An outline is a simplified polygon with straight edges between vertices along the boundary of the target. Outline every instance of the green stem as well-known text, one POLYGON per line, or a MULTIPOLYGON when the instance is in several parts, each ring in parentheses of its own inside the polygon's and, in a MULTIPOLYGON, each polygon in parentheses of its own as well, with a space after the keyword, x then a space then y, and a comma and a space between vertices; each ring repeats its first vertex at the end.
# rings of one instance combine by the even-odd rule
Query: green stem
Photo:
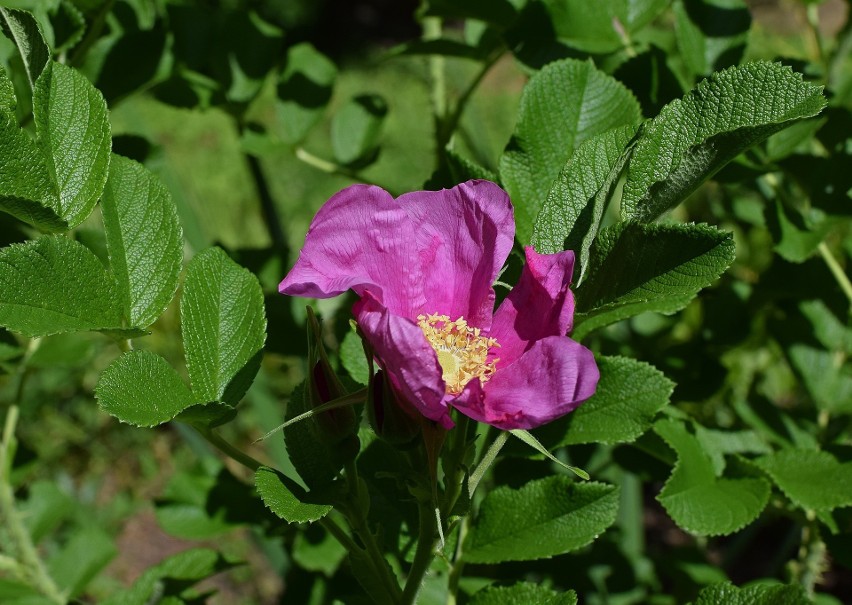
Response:
POLYGON ((37 551, 23 520, 16 510, 13 490, 10 481, 14 435, 18 414, 18 406, 12 405, 7 413, 0 450, 0 516, 7 530, 13 546, 19 557, 19 572, 26 577, 27 582, 52 602, 64 605, 67 599, 49 574, 37 551))
POLYGON ((459 532, 456 550, 453 560, 453 564, 449 574, 448 585, 448 591, 446 605, 456 605, 456 598, 459 584, 465 564, 462 559, 463 545, 468 529, 469 517, 465 516, 462 520, 459 527, 459 532))
POLYGON ((794 579, 802 585, 809 596, 813 597, 815 588, 827 566, 826 556, 827 552, 825 543, 822 539, 815 518, 813 511, 807 511, 808 523, 802 527, 801 538, 801 544, 799 549, 798 558, 791 566, 794 579))
POLYGON ((107 0, 101 7, 88 29, 83 39, 74 49, 67 63, 70 66, 78 66, 82 61, 89 50, 99 38, 106 23, 106 18, 112 10, 115 0, 107 0))
POLYGON ((346 167, 324 159, 313 154, 302 147, 295 148, 295 156, 302 162, 326 173, 344 176, 353 180, 372 185, 378 186, 383 188, 393 195, 397 195, 392 190, 376 182, 366 178, 359 173, 346 167))
POLYGON ((428 501, 420 501, 419 506, 419 525, 418 542, 414 559, 407 578, 401 601, 402 605, 410 605, 416 602, 416 598, 425 575, 432 563, 437 537, 437 518, 433 509, 428 501))
POLYGON ((453 442, 448 453, 449 472, 445 480, 445 491, 441 511, 443 519, 447 519, 466 485, 464 481, 465 475, 464 458, 467 447, 467 434, 470 420, 467 416, 459 415, 456 428, 452 431, 453 442))
POLYGON ((850 309, 850 313, 852 313, 852 283, 824 241, 818 245, 818 250, 821 256, 849 301, 850 309))
POLYGON ((226 441, 211 429, 207 428, 198 428, 199 433, 210 443, 222 452, 253 471, 257 471, 263 464, 226 441))
POLYGON ((501 431, 500 432, 485 454, 480 462, 471 474, 468 480, 468 489, 469 493, 472 497, 479 483, 486 472, 494 462, 501 449, 508 439, 509 431, 501 431))

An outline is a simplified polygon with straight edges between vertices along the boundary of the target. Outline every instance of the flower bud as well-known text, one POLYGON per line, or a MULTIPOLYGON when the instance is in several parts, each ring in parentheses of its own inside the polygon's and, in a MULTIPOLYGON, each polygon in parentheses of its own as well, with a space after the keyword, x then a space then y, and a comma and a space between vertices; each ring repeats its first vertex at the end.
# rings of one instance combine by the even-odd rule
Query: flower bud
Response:
POLYGON ((372 379, 370 393, 366 408, 369 422, 378 436, 395 446, 406 450, 417 443, 416 438, 421 434, 421 425, 417 418, 408 412, 405 405, 398 398, 385 376, 383 371, 379 370, 372 379))

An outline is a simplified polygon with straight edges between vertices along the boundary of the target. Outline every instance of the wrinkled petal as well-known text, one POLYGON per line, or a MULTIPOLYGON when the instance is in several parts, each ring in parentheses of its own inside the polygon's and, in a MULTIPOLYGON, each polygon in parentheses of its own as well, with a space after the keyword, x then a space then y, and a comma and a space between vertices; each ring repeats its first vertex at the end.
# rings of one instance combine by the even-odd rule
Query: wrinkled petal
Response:
POLYGON ((512 248, 514 236, 514 222, 513 211, 508 195, 495 183, 474 180, 459 185, 451 189, 434 192, 424 191, 408 193, 398 198, 398 202, 418 226, 417 236, 421 253, 419 264, 424 274, 423 290, 426 301, 421 310, 425 313, 442 313, 454 320, 463 315, 470 324, 485 329, 490 326, 494 303, 493 284, 512 248))
POLYGON ((408 319, 394 314, 374 297, 370 291, 365 291, 361 299, 354 304, 353 311, 360 328, 399 397, 428 419, 441 423, 444 428, 452 428, 454 424, 449 416, 445 398, 446 388, 435 352, 426 339, 420 327, 408 319))
POLYGON ((501 347, 496 351, 500 360, 498 369, 514 362, 537 341, 550 336, 564 336, 573 325, 574 299, 569 287, 573 272, 574 254, 571 250, 549 255, 540 255, 529 245, 525 250, 526 262, 519 281, 500 306, 495 314, 489 336, 496 338, 501 347))
POLYGON ((569 413, 594 394, 599 378, 599 372, 591 351, 567 337, 553 336, 537 342, 513 364, 500 370, 482 387, 475 385, 450 403, 470 418, 505 430, 516 429, 532 429, 569 413))
POLYGON ((367 287, 394 314, 413 317, 424 302, 422 286, 423 281, 416 238, 411 235, 417 229, 409 216, 387 192, 375 186, 353 185, 336 194, 322 206, 312 222, 298 260, 279 287, 280 293, 295 296, 325 298, 336 296, 352 288, 359 296, 367 287))

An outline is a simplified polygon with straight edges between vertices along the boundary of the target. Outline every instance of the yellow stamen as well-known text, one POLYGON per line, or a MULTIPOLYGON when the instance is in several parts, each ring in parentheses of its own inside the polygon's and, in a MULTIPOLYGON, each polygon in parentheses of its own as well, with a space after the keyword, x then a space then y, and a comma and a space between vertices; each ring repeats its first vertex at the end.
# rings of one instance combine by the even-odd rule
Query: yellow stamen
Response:
POLYGON ((500 346, 496 339, 482 336, 479 328, 470 327, 462 316, 452 322, 447 315, 432 314, 426 315, 421 314, 417 318, 419 325, 436 352, 448 393, 459 394, 472 378, 477 378, 484 384, 494 374, 497 357, 488 362, 489 348, 500 346))

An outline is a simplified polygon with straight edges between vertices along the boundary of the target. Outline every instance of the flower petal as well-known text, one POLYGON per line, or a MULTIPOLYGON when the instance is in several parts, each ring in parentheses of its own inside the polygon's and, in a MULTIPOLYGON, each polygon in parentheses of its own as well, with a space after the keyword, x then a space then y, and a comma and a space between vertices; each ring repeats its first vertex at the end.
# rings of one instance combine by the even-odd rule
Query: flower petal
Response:
POLYGON ((450 418, 445 400, 446 388, 435 352, 425 337, 421 328, 409 319, 396 315, 383 305, 367 289, 352 309, 360 328, 399 397, 425 417, 438 422, 445 428, 452 428, 454 424, 450 418))
POLYGON ((594 394, 599 378, 599 372, 591 351, 567 337, 551 336, 537 342, 512 365, 500 369, 481 389, 475 385, 450 403, 469 417, 505 430, 516 429, 532 429, 569 413, 594 394))
POLYGON ((525 247, 526 263, 519 281, 496 311, 489 336, 496 338, 501 347, 497 351, 500 359, 498 369, 515 361, 537 341, 548 336, 564 336, 573 325, 574 301, 573 295, 569 287, 573 271, 574 254, 571 250, 549 255, 540 255, 530 246, 525 247))
POLYGON ((359 295, 367 288, 394 314, 413 317, 424 301, 422 290, 423 279, 418 259, 417 244, 411 233, 416 230, 409 216, 387 192, 375 186, 354 185, 337 193, 322 206, 313 220, 296 264, 279 286, 281 294, 306 297, 326 298, 338 295, 351 288, 359 295))
POLYGON ((454 320, 463 315, 470 324, 485 329, 490 326, 494 303, 493 284, 512 248, 514 236, 514 222, 513 211, 508 195, 495 184, 488 181, 474 180, 459 185, 448 190, 411 192, 398 198, 399 205, 407 212, 418 227, 417 235, 422 253, 419 262, 424 275, 423 289, 426 300, 421 312, 446 314, 454 320))

